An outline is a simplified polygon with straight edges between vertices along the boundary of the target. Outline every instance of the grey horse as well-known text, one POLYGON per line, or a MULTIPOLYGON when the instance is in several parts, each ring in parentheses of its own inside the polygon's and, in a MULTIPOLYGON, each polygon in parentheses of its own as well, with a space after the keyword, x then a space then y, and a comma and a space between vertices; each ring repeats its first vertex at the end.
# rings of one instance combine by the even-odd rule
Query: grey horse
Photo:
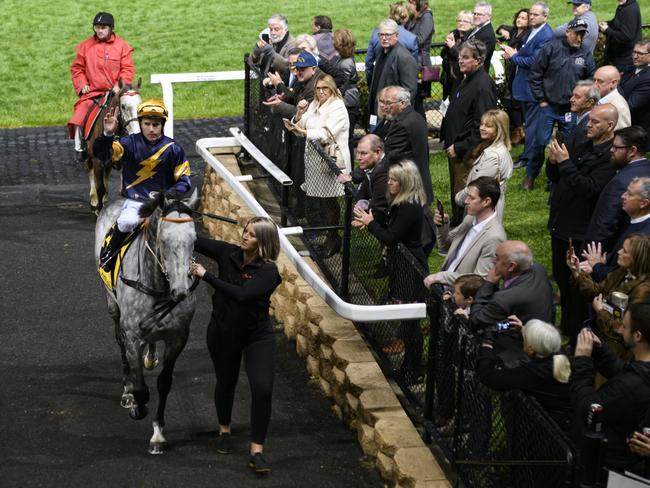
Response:
MULTIPOLYGON (((157 378, 158 406, 153 422, 153 435, 150 440, 149 449, 150 454, 162 454, 167 444, 163 434, 166 400, 171 388, 174 365, 188 339, 190 323, 194 313, 196 303, 193 291, 196 283, 190 273, 190 268, 196 233, 191 214, 198 201, 195 189, 189 198, 181 199, 169 199, 161 195, 144 204, 139 214, 146 219, 145 227, 135 239, 122 259, 120 274, 113 291, 107 290, 108 311, 115 323, 115 336, 120 349, 123 369, 121 406, 129 410, 131 418, 139 420, 147 416, 149 393, 143 373, 143 367, 156 367, 155 345, 158 340, 164 342, 164 351, 162 369, 157 378)), ((124 200, 118 199, 107 206, 99 213, 95 231, 95 257, 98 263, 103 240, 120 213, 124 200)))

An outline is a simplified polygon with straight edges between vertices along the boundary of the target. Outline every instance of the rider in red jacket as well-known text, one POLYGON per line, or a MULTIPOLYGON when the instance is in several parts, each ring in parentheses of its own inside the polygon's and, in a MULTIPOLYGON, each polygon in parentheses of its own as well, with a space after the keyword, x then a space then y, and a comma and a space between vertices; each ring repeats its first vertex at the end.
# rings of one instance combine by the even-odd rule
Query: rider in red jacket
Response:
POLYGON ((75 93, 80 97, 74 107, 74 113, 68 124, 70 138, 74 138, 78 161, 83 162, 87 157, 81 126, 88 111, 93 103, 92 99, 100 96, 112 89, 116 95, 119 91, 118 83, 120 79, 125 83, 132 83, 134 76, 134 66, 131 56, 132 49, 128 43, 114 33, 114 17, 108 12, 98 12, 93 21, 94 35, 80 43, 76 49, 76 56, 71 66, 71 76, 75 93))

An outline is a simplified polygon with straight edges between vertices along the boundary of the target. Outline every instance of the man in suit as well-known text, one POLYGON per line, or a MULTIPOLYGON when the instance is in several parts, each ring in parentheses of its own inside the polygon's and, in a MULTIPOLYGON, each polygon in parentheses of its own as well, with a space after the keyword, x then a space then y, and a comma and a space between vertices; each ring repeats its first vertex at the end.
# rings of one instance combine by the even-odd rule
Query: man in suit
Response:
POLYGON ((433 191, 429 165, 428 128, 425 119, 412 108, 409 90, 399 86, 389 86, 380 91, 379 97, 380 112, 383 119, 374 132, 383 139, 385 153, 389 164, 396 164, 403 160, 413 160, 419 171, 427 198, 427 205, 433 201, 433 191))
POLYGON ((531 30, 524 39, 522 47, 518 50, 506 45, 501 45, 504 52, 504 57, 516 66, 516 71, 512 87, 512 95, 514 99, 522 103, 524 112, 525 130, 525 141, 524 151, 515 164, 515 169, 525 167, 527 161, 531 159, 533 152, 540 150, 535 145, 535 138, 539 117, 540 107, 533 97, 528 80, 531 68, 538 53, 546 43, 553 39, 553 31, 547 23, 549 12, 548 6, 542 2, 536 2, 529 8, 529 26, 531 30))
POLYGON ((500 196, 500 187, 494 178, 484 176, 476 179, 469 184, 469 192, 465 202, 467 215, 461 224, 450 232, 448 216, 443 216, 436 210, 434 218, 439 246, 450 249, 440 271, 426 277, 423 284, 428 287, 435 283, 452 286, 457 278, 464 274, 477 274, 485 277, 492 266, 495 251, 498 245, 506 239, 506 234, 496 215, 495 209, 500 196))
POLYGON ((483 67, 486 50, 484 43, 476 39, 468 39, 459 47, 459 64, 460 70, 464 77, 458 88, 450 96, 450 104, 443 120, 441 135, 448 158, 449 167, 452 211, 451 224, 453 228, 462 221, 464 207, 455 204, 455 194, 466 186, 468 170, 463 161, 465 155, 481 141, 479 128, 482 115, 488 110, 496 108, 496 86, 483 67))
MULTIPOLYGON (((632 58, 634 70, 624 76, 621 81, 621 91, 628 103, 631 114, 631 120, 632 124, 642 126, 648 133, 650 130, 650 38, 645 38, 635 44, 632 54, 632 58)), ((647 146, 646 151, 650 150, 647 146)))
POLYGON ((549 146, 549 156, 546 171, 548 179, 553 183, 553 191, 551 195, 548 226, 551 237, 553 275, 560 291, 562 314, 561 328, 563 333, 574 341, 586 315, 587 309, 577 288, 570 286, 570 271, 566 264, 566 254, 571 244, 576 249, 581 249, 593 211, 601 191, 615 174, 615 170, 611 163, 611 151, 617 117, 616 109, 610 104, 594 106, 589 116, 587 135, 590 141, 576 158, 572 159, 565 145, 554 139, 549 146))
POLYGON ((573 90, 570 102, 571 111, 574 115, 576 119, 576 124, 565 143, 571 157, 577 158, 582 152, 585 145, 590 141, 587 137, 587 125, 591 109, 596 105, 600 98, 600 94, 592 80, 580 80, 573 90))
POLYGON ((614 138, 611 150, 611 161, 616 169, 617 173, 607 184, 599 196, 588 227, 585 236, 585 242, 600 242, 603 251, 610 252, 616 236, 627 224, 627 216, 622 207, 621 196, 626 190, 632 179, 640 177, 650 177, 650 162, 644 157, 643 149, 647 144, 647 135, 645 130, 638 126, 633 126, 613 132, 614 138))
POLYGON ((473 22, 474 28, 469 34, 467 40, 473 38, 482 41, 486 47, 486 52, 484 62, 485 73, 489 73, 490 65, 496 42, 496 38, 493 27, 491 23, 492 12, 492 8, 490 4, 486 2, 479 2, 474 6, 473 17, 473 22))
POLYGON ((390 18, 381 22, 378 29, 381 49, 375 61, 372 78, 369 88, 369 100, 370 116, 369 127, 377 126, 376 116, 377 112, 377 95, 385 86, 397 85, 405 88, 410 92, 411 101, 415 100, 418 82, 418 65, 411 55, 399 42, 399 31, 397 23, 390 18))
POLYGON ((526 190, 531 190, 544 162, 544 150, 550 139, 556 122, 566 139, 575 123, 571 114, 569 101, 574 87, 579 80, 590 78, 596 69, 593 54, 581 45, 587 28, 587 23, 582 19, 574 20, 568 24, 564 39, 553 39, 545 45, 538 54, 531 69, 529 79, 531 91, 534 99, 539 105, 539 118, 534 139, 535 146, 527 162, 526 171, 527 175, 521 186, 526 190))
POLYGON ((342 183, 353 181, 360 185, 355 198, 358 200, 367 200, 374 219, 384 226, 389 204, 387 198, 387 185, 388 163, 385 157, 384 144, 380 137, 374 134, 368 134, 360 139, 356 149, 356 157, 359 164, 359 169, 354 171, 352 175, 342 173, 336 180, 342 183))
POLYGON ((646 177, 632 179, 625 192, 621 195, 622 209, 630 220, 629 225, 619 232, 610 252, 604 254, 600 245, 593 241, 581 255, 586 259, 580 263, 581 270, 591 274, 593 280, 597 282, 604 280, 609 272, 617 266, 617 255, 626 238, 634 234, 650 235, 650 178, 646 177))
POLYGON ((615 130, 631 126, 631 116, 628 104, 617 88, 621 79, 620 72, 613 66, 609 65, 598 68, 594 74, 593 80, 600 93, 601 97, 598 103, 601 104, 610 103, 616 107, 618 115, 618 121, 615 130))
POLYGON ((477 292, 471 311, 469 322, 470 327, 476 331, 481 330, 494 326, 499 322, 508 321, 510 317, 514 315, 524 324, 530 319, 539 319, 547 322, 551 322, 553 311, 553 295, 552 288, 545 269, 540 265, 533 262, 533 254, 526 243, 519 241, 505 241, 496 248, 494 263, 487 274, 486 280, 477 292), (503 287, 499 289, 499 284, 503 279, 503 287))

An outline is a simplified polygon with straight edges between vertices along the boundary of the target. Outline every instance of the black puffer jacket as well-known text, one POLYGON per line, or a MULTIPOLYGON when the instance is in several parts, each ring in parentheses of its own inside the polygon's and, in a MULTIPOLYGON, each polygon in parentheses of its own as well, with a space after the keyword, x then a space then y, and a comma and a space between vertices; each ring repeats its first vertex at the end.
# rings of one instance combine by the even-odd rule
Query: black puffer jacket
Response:
POLYGON ((603 406, 602 420, 604 433, 608 439, 606 466, 621 470, 635 464, 641 459, 630 452, 627 442, 628 435, 639 429, 646 412, 650 406, 650 362, 632 361, 626 362, 616 356, 607 345, 603 344, 600 348, 594 348, 593 357, 571 357, 571 370, 570 384, 571 399, 576 416, 578 427, 585 426, 588 408, 593 402, 603 406), (608 379, 597 391, 594 386, 596 371, 608 379))

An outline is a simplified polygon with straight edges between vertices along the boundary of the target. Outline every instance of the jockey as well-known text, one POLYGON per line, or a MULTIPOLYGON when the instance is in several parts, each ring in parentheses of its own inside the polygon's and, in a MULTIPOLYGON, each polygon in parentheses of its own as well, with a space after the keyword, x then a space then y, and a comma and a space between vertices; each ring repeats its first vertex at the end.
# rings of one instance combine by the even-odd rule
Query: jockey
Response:
POLYGON ((119 249, 125 237, 139 225, 141 221, 138 211, 151 192, 162 192, 171 197, 178 197, 191 190, 190 167, 182 147, 169 137, 163 135, 163 128, 169 114, 161 99, 147 99, 138 106, 137 112, 141 133, 114 139, 118 124, 119 107, 110 110, 104 118, 104 134, 96 139, 93 146, 94 154, 106 164, 122 162, 122 196, 126 197, 109 245, 100 258, 100 266, 109 272, 113 256, 119 249))
POLYGON ((71 66, 71 76, 74 89, 79 98, 74 107, 74 113, 68 124, 69 137, 75 139, 75 148, 78 162, 84 162, 87 158, 82 126, 89 110, 93 103, 93 99, 102 96, 107 90, 112 90, 115 94, 119 93, 118 83, 120 79, 126 84, 132 83, 134 76, 134 66, 131 56, 132 49, 128 43, 114 33, 114 18, 109 12, 98 12, 93 21, 94 35, 80 43, 76 49, 76 56, 71 66))

